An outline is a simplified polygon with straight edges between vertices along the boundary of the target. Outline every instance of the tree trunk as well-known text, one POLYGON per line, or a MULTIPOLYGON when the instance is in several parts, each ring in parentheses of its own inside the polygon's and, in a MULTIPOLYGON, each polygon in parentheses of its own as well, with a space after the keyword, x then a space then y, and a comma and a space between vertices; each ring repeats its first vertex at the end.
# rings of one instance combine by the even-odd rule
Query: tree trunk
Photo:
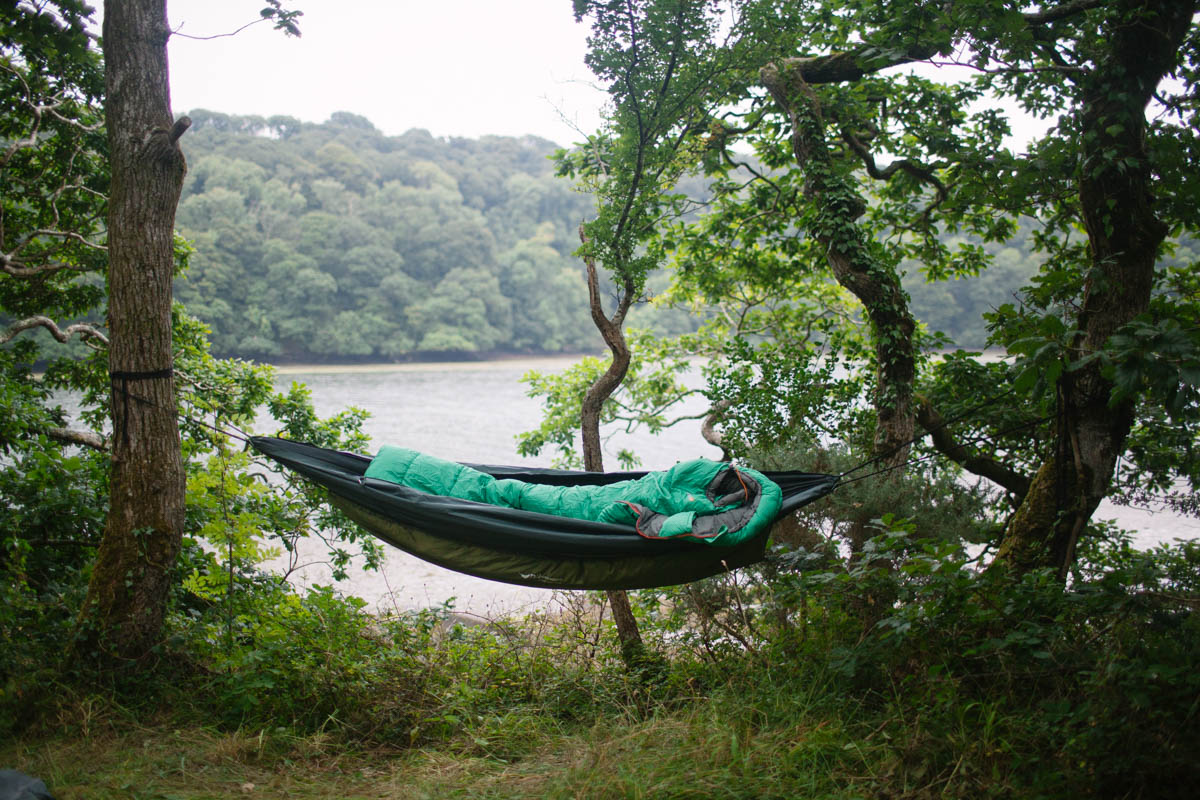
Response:
POLYGON ((872 327, 877 367, 875 436, 872 449, 882 468, 905 464, 915 429, 913 395, 915 368, 913 337, 916 327, 897 272, 876 258, 855 222, 867 208, 864 201, 834 168, 828 150, 819 100, 798 69, 780 69, 771 63, 760 71, 761 80, 792 124, 792 150, 805 176, 805 194, 817 209, 816 221, 808 232, 825 247, 830 268, 838 282, 854 294, 862 304, 872 327))
MULTIPOLYGON (((599 430, 603 404, 620 385, 626 375, 631 359, 631 354, 622 329, 623 321, 632 301, 634 287, 630 281, 626 281, 621 299, 612 319, 605 315, 599 289, 598 275, 594 261, 590 258, 585 258, 591 315, 612 354, 612 362, 604 374, 589 388, 581 406, 581 434, 585 470, 603 472, 603 454, 599 430)), ((605 592, 612 610, 622 654, 627 666, 632 669, 641 664, 644 646, 626 591, 611 589, 605 592)), ((586 241, 581 228, 580 239, 586 241)))
MULTIPOLYGON (((865 202, 833 166, 826 141, 820 101, 805 80, 799 68, 785 63, 782 69, 771 63, 760 70, 760 78, 778 106, 788 115, 792 128, 792 150, 805 176, 805 194, 817 210, 815 221, 807 232, 825 247, 827 260, 837 281, 860 299, 871 325, 877 368, 874 404, 877 421, 871 451, 879 469, 898 468, 907 461, 915 429, 915 408, 913 398, 915 367, 913 337, 916 327, 897 273, 874 256, 855 221, 865 212, 865 202)), ((852 521, 847 536, 853 553, 860 551, 868 535, 870 520, 878 515, 878 509, 864 509, 864 513, 852 521)))
POLYGON ((180 547, 184 521, 185 484, 173 378, 171 309, 174 260, 173 235, 175 212, 187 166, 176 141, 191 122, 185 117, 173 125, 168 90, 167 41, 169 37, 165 0, 106 1, 103 30, 107 98, 105 112, 111 155, 111 190, 109 202, 109 366, 112 382, 112 463, 110 479, 110 511, 81 618, 83 642, 109 663, 142 659, 159 640, 172 570, 180 547))
MULTIPOLYGON (((1108 51, 1083 82, 1079 197, 1089 241, 1092 268, 1084 293, 1071 360, 1075 362, 1102 349, 1112 334, 1148 309, 1158 251, 1168 231, 1154 213, 1151 164, 1145 146, 1145 110, 1158 84, 1178 63, 1179 51, 1191 21, 1191 5, 1177 0, 1122 0, 1115 11, 1116 24, 1105 35, 1108 51)), ((1058 424, 1055 453, 1040 467, 1024 500, 1010 522, 996 561, 1018 572, 1052 566, 1063 579, 1074 558, 1077 541, 1109 487, 1134 419, 1133 401, 1110 404, 1113 386, 1102 374, 1098 360, 1061 376, 1057 386, 1058 424)))

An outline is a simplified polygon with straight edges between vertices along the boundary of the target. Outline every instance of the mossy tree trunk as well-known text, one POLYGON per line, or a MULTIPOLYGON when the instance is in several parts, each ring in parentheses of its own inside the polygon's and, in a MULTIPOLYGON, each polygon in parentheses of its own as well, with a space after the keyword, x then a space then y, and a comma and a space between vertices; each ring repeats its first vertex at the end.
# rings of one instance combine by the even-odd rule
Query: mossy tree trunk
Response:
POLYGON ((896 271, 874 254, 856 222, 866 209, 866 203, 833 165, 824 131, 825 125, 818 96, 803 78, 802 71, 786 64, 781 68, 771 63, 760 71, 761 81, 790 122, 792 151, 805 177, 805 194, 817 209, 814 224, 807 232, 822 244, 834 278, 860 300, 871 324, 877 369, 875 405, 876 417, 873 453, 883 467, 899 466, 907 460, 915 427, 913 396, 915 365, 913 341, 916 325, 896 271))
MULTIPOLYGON (((860 300, 870 323, 877 370, 874 404, 876 424, 871 452, 879 469, 898 468, 907 461, 915 428, 914 382, 916 373, 913 340, 916 326, 897 272, 875 254, 855 221, 866 211, 865 201, 833 165, 825 135, 825 126, 820 101, 795 64, 768 64, 759 71, 761 81, 790 122, 792 151, 805 179, 805 197, 816 206, 814 222, 806 232, 822 244, 834 278, 860 300)), ((856 553, 866 540, 869 518, 877 515, 872 508, 863 519, 853 520, 848 537, 856 553)))
POLYGON ((1158 254, 1168 230, 1153 210, 1153 175, 1146 147, 1146 108, 1160 82, 1175 68, 1192 16, 1191 4, 1170 0, 1124 0, 1115 6, 1116 22, 1104 39, 1107 50, 1083 80, 1080 146, 1079 202, 1086 227, 1092 268, 1083 294, 1069 360, 1084 366, 1063 372, 1056 385, 1058 416, 1055 451, 1038 470, 1023 501, 1008 526, 996 561, 1018 572, 1052 566, 1063 578, 1073 560, 1078 538, 1108 489, 1134 420, 1133 399, 1112 403, 1114 385, 1102 374, 1100 360, 1087 358, 1101 351, 1112 334, 1148 309, 1158 254))
POLYGON ((81 618, 84 656, 95 652, 109 664, 142 660, 159 640, 173 567, 180 548, 184 521, 185 484, 175 400, 171 321, 174 218, 187 166, 177 141, 190 122, 185 118, 173 124, 169 99, 166 45, 169 37, 165 0, 109 0, 105 5, 103 32, 107 98, 105 110, 111 157, 111 188, 108 219, 109 276, 109 370, 112 377, 112 464, 110 478, 110 511, 81 618))

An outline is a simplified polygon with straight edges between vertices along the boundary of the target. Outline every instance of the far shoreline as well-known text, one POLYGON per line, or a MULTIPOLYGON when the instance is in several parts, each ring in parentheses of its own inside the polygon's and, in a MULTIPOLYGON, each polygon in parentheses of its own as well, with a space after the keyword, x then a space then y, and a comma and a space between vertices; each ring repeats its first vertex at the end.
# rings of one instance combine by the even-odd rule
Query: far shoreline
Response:
POLYGON ((254 362, 272 367, 277 375, 375 373, 400 372, 490 370, 507 368, 517 364, 526 365, 532 369, 558 368, 564 369, 577 361, 585 355, 569 355, 509 356, 504 357, 474 360, 387 362, 341 364, 325 363, 290 363, 277 365, 266 362, 254 362))
MULTIPOLYGON (((351 363, 293 363, 273 364, 269 362, 253 362, 272 367, 277 375, 379 373, 398 372, 496 370, 510 367, 515 363, 526 365, 531 369, 564 369, 587 356, 604 357, 603 353, 577 353, 552 355, 497 354, 485 358, 464 360, 422 361, 351 363)), ((938 351, 938 356, 961 351, 979 353, 985 361, 999 360, 1009 355, 1001 348, 974 349, 970 348, 955 348, 938 351)))

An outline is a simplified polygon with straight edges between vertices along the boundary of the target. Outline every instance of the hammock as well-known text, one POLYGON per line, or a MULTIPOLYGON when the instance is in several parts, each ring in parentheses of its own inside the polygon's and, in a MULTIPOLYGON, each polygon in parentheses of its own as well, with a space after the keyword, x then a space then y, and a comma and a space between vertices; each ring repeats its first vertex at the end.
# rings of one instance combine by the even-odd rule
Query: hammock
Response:
MULTIPOLYGON (((682 540, 650 540, 638 535, 632 527, 560 517, 424 493, 395 483, 363 477, 371 458, 272 437, 249 437, 249 443, 256 451, 328 490, 330 502, 371 534, 424 560, 461 573, 512 584, 555 589, 635 589, 684 584, 762 560, 768 536, 760 536, 729 548, 682 540)), ((645 472, 604 473, 470 464, 473 468, 500 478, 555 485, 599 485, 641 477, 645 472)), ((832 492, 839 476, 796 472, 763 472, 783 489, 783 503, 777 519, 832 492)))

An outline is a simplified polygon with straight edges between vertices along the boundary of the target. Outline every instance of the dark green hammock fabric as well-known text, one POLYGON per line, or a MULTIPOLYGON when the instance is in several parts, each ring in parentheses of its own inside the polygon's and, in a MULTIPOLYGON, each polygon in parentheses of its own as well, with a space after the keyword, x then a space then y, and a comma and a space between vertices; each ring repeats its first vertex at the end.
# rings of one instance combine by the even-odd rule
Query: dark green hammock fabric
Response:
MULTIPOLYGON (((375 536, 422 559, 462 573, 513 584, 555 589, 638 589, 691 582, 762 560, 767 540, 765 533, 729 548, 682 540, 652 540, 639 535, 632 526, 567 518, 431 494, 364 475, 371 461, 368 457, 271 437, 251 437, 249 444, 260 453, 329 490, 330 502, 375 536)), ((644 477, 646 472, 603 473, 467 464, 493 477, 557 486, 603 485, 644 477)), ((782 489, 782 503, 776 519, 833 491, 839 477, 822 473, 763 472, 782 489)))

